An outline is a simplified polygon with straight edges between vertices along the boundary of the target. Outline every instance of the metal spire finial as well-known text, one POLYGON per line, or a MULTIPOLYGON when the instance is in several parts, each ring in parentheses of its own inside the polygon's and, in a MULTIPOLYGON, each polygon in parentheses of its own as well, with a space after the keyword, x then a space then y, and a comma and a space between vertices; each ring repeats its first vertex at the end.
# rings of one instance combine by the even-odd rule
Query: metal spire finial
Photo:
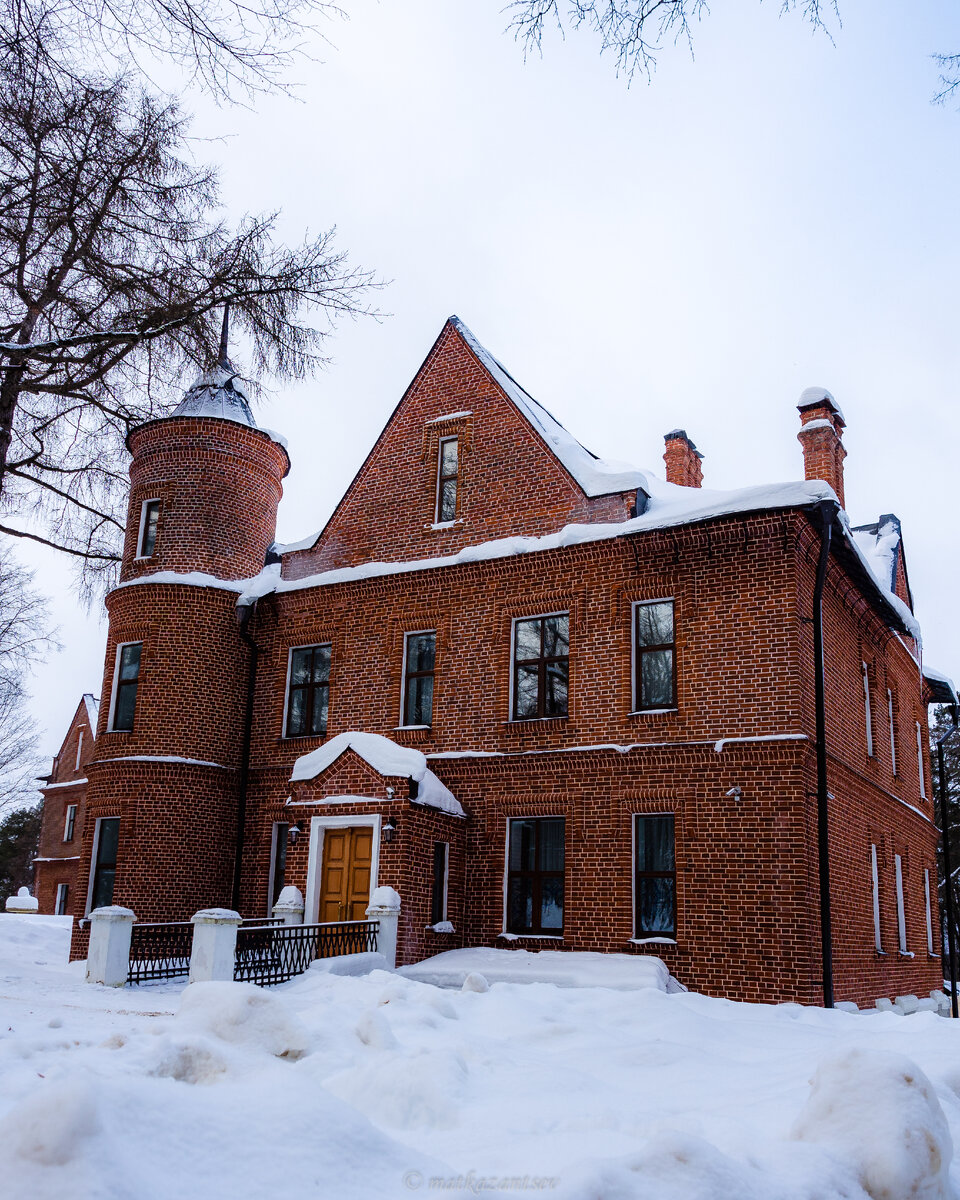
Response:
POLYGON ((224 305, 221 335, 218 359, 218 366, 229 369, 230 365, 228 357, 228 348, 230 304, 228 300, 224 305))

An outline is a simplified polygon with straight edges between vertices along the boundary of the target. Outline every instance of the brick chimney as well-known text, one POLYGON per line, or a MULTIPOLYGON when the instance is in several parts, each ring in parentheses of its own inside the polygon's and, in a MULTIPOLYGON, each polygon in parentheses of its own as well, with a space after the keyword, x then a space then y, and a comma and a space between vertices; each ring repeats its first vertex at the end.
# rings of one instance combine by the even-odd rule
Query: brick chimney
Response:
POLYGON ((803 451, 806 480, 825 480, 837 494, 841 506, 845 508, 843 462, 847 453, 842 442, 842 432, 845 427, 845 422, 841 409, 829 391, 817 387, 804 390, 797 405, 801 418, 801 429, 798 435, 803 451))
POLYGON ((700 488, 702 484, 702 464, 703 455, 698 452, 695 445, 687 436, 683 429, 676 429, 665 435, 665 448, 664 459, 666 466, 666 478, 668 482, 683 486, 700 488))

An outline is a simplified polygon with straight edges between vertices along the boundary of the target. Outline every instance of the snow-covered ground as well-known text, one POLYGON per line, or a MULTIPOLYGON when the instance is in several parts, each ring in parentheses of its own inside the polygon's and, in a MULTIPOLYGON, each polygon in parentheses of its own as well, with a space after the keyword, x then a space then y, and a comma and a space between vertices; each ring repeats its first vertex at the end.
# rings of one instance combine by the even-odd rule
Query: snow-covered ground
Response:
POLYGON ((422 1194, 542 1194, 589 1200, 864 1200, 931 1200, 950 1196, 951 1131, 960 1137, 960 1030, 935 1014, 859 1016, 786 1006, 745 1005, 662 990, 656 981, 635 990, 507 982, 484 985, 474 972, 461 992, 381 971, 357 978, 316 970, 280 988, 261 990, 240 984, 166 985, 116 991, 84 984, 81 968, 65 965, 69 926, 60 918, 0 916, 0 1197, 155 1200, 285 1197, 396 1198, 422 1194))

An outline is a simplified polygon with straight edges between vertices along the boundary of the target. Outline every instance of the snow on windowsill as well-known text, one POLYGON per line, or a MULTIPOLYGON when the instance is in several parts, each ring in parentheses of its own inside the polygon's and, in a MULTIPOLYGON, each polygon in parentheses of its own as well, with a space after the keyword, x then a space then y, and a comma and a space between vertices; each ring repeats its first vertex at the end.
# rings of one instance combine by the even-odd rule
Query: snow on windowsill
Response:
POLYGON ((915 959, 915 953, 913 952, 898 950, 897 954, 899 958, 910 959, 915 959))
POLYGON ((44 792, 60 788, 67 788, 79 785, 85 785, 89 780, 85 777, 81 777, 76 779, 72 780, 44 785, 40 790, 44 792))
POLYGON ((564 941, 564 935, 538 934, 533 934, 519 935, 507 932, 502 932, 496 936, 500 939, 508 941, 531 940, 541 941, 545 940, 564 941))
POLYGON ((434 424, 452 420, 465 418, 473 416, 472 410, 464 410, 445 414, 438 416, 427 421, 426 424, 434 424))
POLYGON ((627 715, 632 717, 635 716, 644 716, 673 713, 676 713, 680 710, 676 707, 670 708, 653 708, 637 710, 631 710, 627 715))
POLYGON ((677 945, 677 939, 665 937, 649 937, 645 938, 633 938, 629 939, 630 943, 636 945, 656 944, 669 945, 677 945))
POLYGON ((456 931, 451 921, 442 921, 435 924, 425 926, 425 930, 440 934, 452 934, 456 931))
POLYGON ((436 531, 444 531, 455 527, 455 526, 464 524, 464 518, 457 518, 450 521, 432 523, 424 528, 436 531))

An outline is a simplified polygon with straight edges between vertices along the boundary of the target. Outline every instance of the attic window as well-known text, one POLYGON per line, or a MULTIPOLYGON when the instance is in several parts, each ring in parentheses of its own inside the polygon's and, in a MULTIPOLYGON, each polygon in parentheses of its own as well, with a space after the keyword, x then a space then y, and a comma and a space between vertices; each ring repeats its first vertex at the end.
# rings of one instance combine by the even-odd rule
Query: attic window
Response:
POLYGON ((137 558, 151 558, 155 551, 161 502, 157 499, 151 499, 143 502, 139 532, 137 558))
POLYGON ((441 439, 439 445, 436 514, 437 524, 456 520, 457 506, 458 455, 458 438, 454 436, 441 439))

